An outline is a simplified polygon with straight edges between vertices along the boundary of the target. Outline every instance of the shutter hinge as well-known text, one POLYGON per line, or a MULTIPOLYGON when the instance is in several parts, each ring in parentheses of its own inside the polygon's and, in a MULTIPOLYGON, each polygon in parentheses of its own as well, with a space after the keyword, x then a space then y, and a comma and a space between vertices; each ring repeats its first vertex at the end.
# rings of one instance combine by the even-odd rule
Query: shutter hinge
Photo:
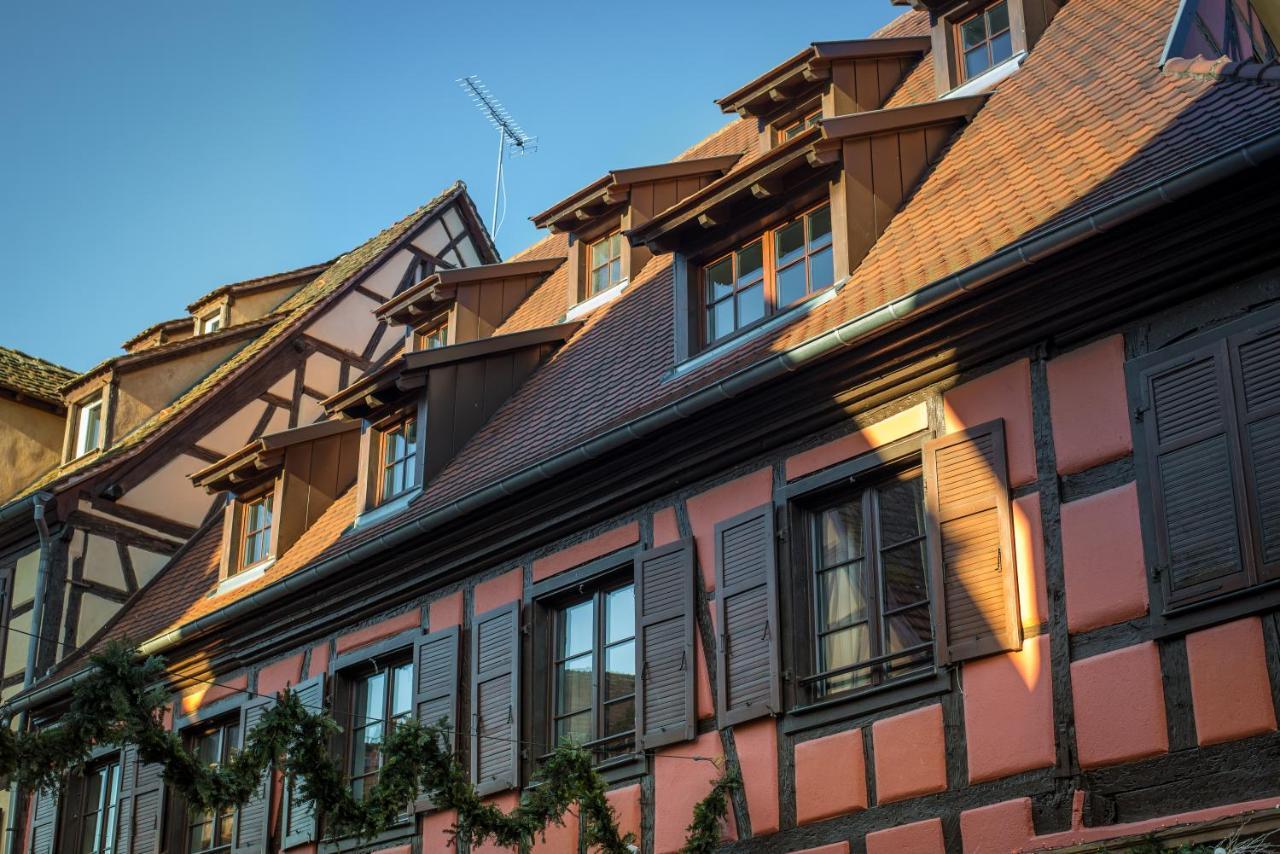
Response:
POLYGON ((779 526, 775 531, 776 538, 781 541, 786 541, 790 535, 786 526, 779 526))
POLYGON ((1132 414, 1133 418, 1136 422, 1142 422, 1146 413, 1150 407, 1144 403, 1134 407, 1132 414))
POLYGON ((1164 564, 1159 563, 1154 563, 1151 568, 1152 578, 1158 581, 1162 576, 1165 570, 1164 564))

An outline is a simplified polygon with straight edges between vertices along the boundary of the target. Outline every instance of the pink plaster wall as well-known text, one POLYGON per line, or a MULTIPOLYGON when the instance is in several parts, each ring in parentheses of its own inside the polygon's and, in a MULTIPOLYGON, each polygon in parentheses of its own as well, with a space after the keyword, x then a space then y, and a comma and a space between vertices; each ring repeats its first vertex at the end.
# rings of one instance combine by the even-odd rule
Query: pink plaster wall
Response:
POLYGON ((268 665, 259 670, 256 689, 257 693, 271 696, 289 686, 295 686, 300 681, 303 661, 303 655, 299 653, 268 665))
MULTIPOLYGON (((509 792, 487 798, 486 802, 492 804, 505 813, 510 813, 517 806, 519 798, 515 792, 509 792)), ((493 843, 491 838, 479 845, 471 847, 471 854, 516 854, 517 848, 499 847, 493 843)))
POLYGON ((572 852, 578 849, 580 819, 576 805, 569 810, 563 815, 564 825, 548 824, 545 830, 545 837, 540 836, 536 839, 532 850, 541 854, 557 854, 557 852, 572 852))
POLYGON ((1012 512, 1017 568, 1020 612, 1022 625, 1028 629, 1049 623, 1049 617, 1040 498, 1038 493, 1032 493, 1012 500, 1012 512))
POLYGON ((715 585, 714 556, 715 552, 714 529, 717 523, 770 501, 772 496, 772 469, 763 468, 690 498, 687 503, 692 530, 696 540, 696 548, 704 582, 709 589, 715 585))
POLYGON ((539 581, 571 568, 603 556, 635 543, 639 542, 639 526, 637 522, 631 522, 600 534, 592 538, 533 561, 532 570, 533 581, 539 581))
POLYGON ((1034 482, 1036 478, 1036 467, 1032 421, 1029 360, 1023 359, 962 384, 944 393, 945 428, 948 433, 975 426, 999 418, 1004 418, 1010 484, 1018 486, 1034 482))
POLYGON ((1021 798, 961 812, 960 820, 963 852, 967 854, 1008 854, 1022 850, 1034 834, 1031 798, 1021 798))
MULTIPOLYGON (((655 854, 674 854, 684 846, 685 831, 692 818, 693 806, 709 792, 721 770, 710 762, 676 758, 686 756, 700 756, 719 760, 723 760, 723 751, 718 732, 701 734, 696 740, 656 751, 654 765, 655 826, 654 831, 655 854)), ((725 839, 737 838, 731 827, 726 830, 725 839)))
POLYGON ((1259 618, 1251 617, 1188 634, 1186 644, 1197 736, 1200 745, 1214 744, 1274 731, 1277 725, 1266 660, 1262 625, 1259 618))
POLYGON ((943 791, 947 788, 942 708, 936 704, 875 722, 872 726, 873 751, 877 802, 887 803, 930 793, 943 791))
POLYGON ((884 829, 867 834, 865 839, 867 854, 939 854, 945 854, 945 845, 941 820, 936 817, 926 820, 884 829))
POLYGON ((483 614, 500 606, 521 599, 523 584, 523 571, 518 568, 492 579, 478 584, 475 589, 473 599, 473 614, 483 614))
POLYGON ((428 607, 428 626, 431 631, 436 631, 463 624, 464 598, 461 590, 432 601, 428 607))
POLYGON ((330 653, 330 648, 328 643, 322 643, 312 647, 309 665, 307 675, 308 678, 327 672, 330 653))
POLYGON ((928 428, 927 410, 924 404, 919 404, 855 432, 790 457, 785 461, 785 477, 791 480, 858 456, 876 448, 928 428))
POLYGON ((990 780, 1034 769, 1052 766, 1055 761, 1055 748, 1048 634, 1025 640, 1021 651, 965 662, 962 666, 965 730, 967 745, 969 778, 971 782, 990 780))
POLYGON ((247 689, 248 681, 248 674, 243 673, 233 676, 217 677, 216 684, 203 683, 180 698, 180 707, 183 714, 189 715, 202 707, 229 696, 243 692, 247 689))
POLYGON ((680 539, 675 508, 667 507, 656 512, 653 516, 653 544, 655 548, 674 542, 680 539))
POLYGON ((640 784, 635 784, 625 787, 611 790, 606 793, 606 799, 615 812, 617 821, 617 825, 621 834, 631 833, 635 836, 637 847, 643 849, 642 842, 642 796, 640 784))
POLYGON ((421 609, 415 608, 409 611, 383 620, 352 632, 337 636, 335 650, 340 654, 417 627, 421 626, 421 609))
POLYGON ((795 779, 797 823, 801 825, 865 809, 868 805, 865 760, 862 729, 853 729, 831 735, 798 743, 795 747, 795 779))
POLYGON ((1124 344, 1122 335, 1115 335, 1092 343, 1050 360, 1047 365, 1053 437, 1058 471, 1063 474, 1078 472, 1126 455, 1133 450, 1124 376, 1124 344))
POLYGON ((1078 757, 1082 768, 1092 768, 1154 756, 1168 751, 1167 729, 1159 654, 1155 643, 1148 642, 1072 662, 1071 671, 1078 757))
POLYGON ((422 851, 426 854, 433 854, 457 851, 456 847, 452 846, 449 831, 456 819, 456 815, 453 810, 432 812, 423 817, 421 824, 422 851))
POLYGON ((761 836, 776 832, 780 825, 779 810, 777 728, 773 718, 767 717, 733 727, 735 744, 742 771, 743 785, 747 803, 752 835, 761 836))
POLYGON ((850 849, 848 841, 843 841, 814 848, 804 849, 793 853, 795 854, 849 854, 850 849))
POLYGON ((1063 504, 1061 508, 1061 525, 1068 626, 1073 634, 1145 615, 1148 610, 1147 580, 1142 543, 1136 484, 1130 483, 1092 496, 1063 504))

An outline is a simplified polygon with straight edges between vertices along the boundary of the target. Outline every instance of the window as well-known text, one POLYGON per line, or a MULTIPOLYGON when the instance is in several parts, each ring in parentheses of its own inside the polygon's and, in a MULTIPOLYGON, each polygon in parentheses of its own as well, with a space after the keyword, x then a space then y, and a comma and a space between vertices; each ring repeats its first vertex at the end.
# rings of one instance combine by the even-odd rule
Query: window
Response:
POLYGON ((435 349, 447 346, 447 321, 442 321, 415 333, 415 350, 422 351, 435 349))
POLYGON ((375 673, 354 680, 351 687, 353 700, 352 708, 349 776, 353 795, 358 800, 362 800, 371 787, 375 785, 385 760, 381 747, 390 728, 411 716, 413 686, 412 665, 408 662, 379 666, 375 673))
POLYGON ((932 665, 933 641, 927 575, 923 479, 917 468, 830 495, 806 506, 802 511, 805 559, 803 582, 809 603, 812 673, 801 680, 813 700, 859 689, 932 665))
POLYGON ((787 125, 778 128, 776 134, 778 143, 782 143, 795 137, 818 124, 822 117, 821 109, 816 109, 799 118, 787 125))
POLYGON ((118 820, 118 802, 120 791, 120 763, 117 757, 86 769, 80 788, 76 793, 79 801, 78 807, 73 807, 79 816, 79 824, 77 830, 79 844, 77 849, 80 854, 112 854, 115 850, 118 820))
POLYGON ((706 343, 713 343, 831 285, 834 278, 830 207, 825 204, 768 232, 764 236, 704 267, 702 277, 706 343))
MULTIPOLYGON (((223 854, 231 851, 235 822, 235 809, 230 807, 216 812, 189 809, 186 816, 187 840, 186 854, 223 854)), ((240 731, 238 719, 214 725, 188 734, 188 747, 198 760, 212 767, 217 767, 228 761, 238 748, 240 731)))
POLYGON ((620 232, 613 233, 589 245, 589 276, 587 297, 595 296, 619 284, 622 280, 622 237, 620 232))
POLYGON ((200 321, 200 334, 210 334, 219 331, 222 327, 223 322, 221 310, 203 317, 200 321))
POLYGON ((417 434, 417 419, 411 416, 386 429, 382 434, 381 471, 379 501, 384 502, 407 492, 414 484, 416 480, 417 434))
POLYGON ((554 611, 554 640, 551 731, 551 744, 558 744, 567 739, 590 748, 600 761, 633 752, 635 748, 635 714, 636 662, 634 585, 629 584, 602 590, 554 611))
POLYGON ((74 439, 74 459, 99 449, 102 443, 102 424, 103 396, 99 394, 92 399, 79 405, 76 410, 76 419, 74 439))
POLYGON ((1009 58, 1013 53, 1008 2, 1004 0, 988 7, 957 24, 960 71, 962 80, 970 79, 1009 58))
POLYGON ((241 525, 241 538, 242 542, 241 555, 238 569, 249 568, 269 557, 271 534, 274 493, 269 492, 259 498, 246 502, 243 506, 241 525))

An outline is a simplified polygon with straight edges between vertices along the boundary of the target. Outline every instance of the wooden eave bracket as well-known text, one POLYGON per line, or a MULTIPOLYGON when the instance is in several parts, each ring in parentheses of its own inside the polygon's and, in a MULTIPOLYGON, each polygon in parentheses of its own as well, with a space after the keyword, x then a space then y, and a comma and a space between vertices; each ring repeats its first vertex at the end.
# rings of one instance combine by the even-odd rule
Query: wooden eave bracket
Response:
POLYGON ((251 485, 255 486, 268 476, 273 476, 283 465, 287 448, 297 444, 358 429, 359 421, 340 421, 334 420, 310 424, 265 435, 218 461, 190 475, 193 484, 211 494, 227 491, 235 493, 251 485))

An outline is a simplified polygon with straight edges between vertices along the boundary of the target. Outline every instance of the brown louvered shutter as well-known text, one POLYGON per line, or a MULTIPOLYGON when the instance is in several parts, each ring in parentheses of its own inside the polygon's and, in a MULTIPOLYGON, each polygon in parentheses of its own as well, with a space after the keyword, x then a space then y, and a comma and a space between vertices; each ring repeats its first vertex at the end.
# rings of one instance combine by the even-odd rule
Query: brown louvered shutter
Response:
POLYGON ((54 854, 57 831, 58 803, 59 793, 54 790, 37 790, 34 794, 34 803, 32 818, 30 854, 54 854))
MULTIPOLYGON (((236 826, 234 849, 235 854, 261 854, 266 848, 266 841, 268 834, 270 781, 274 772, 270 766, 264 770, 257 789, 245 804, 239 808, 236 826)), ((246 701, 241 708, 240 738, 243 747, 250 732, 275 703, 275 698, 261 697, 246 701)))
POLYGON ((1248 582, 1241 546, 1241 520, 1245 514, 1236 458, 1234 417, 1226 340, 1220 341, 1165 360, 1146 360, 1138 366, 1138 386, 1143 393, 1142 436, 1139 470, 1148 487, 1154 526, 1154 569, 1163 587, 1166 606, 1175 606, 1242 587, 1248 582))
POLYGON ((717 645, 717 709, 721 727, 781 712, 781 698, 773 505, 766 504, 720 523, 715 526, 717 645))
MULTIPOLYGON (((432 632, 417 641, 414 648, 414 708, 417 721, 426 726, 434 725, 444 720, 449 730, 442 735, 449 750, 456 750, 457 741, 456 737, 459 672, 459 649, 460 629, 455 626, 444 630, 432 632)), ((415 805, 415 809, 421 811, 432 807, 430 799, 422 798, 415 805)))
POLYGON ((519 602, 513 602, 476 617, 473 622, 471 650, 471 707, 473 718, 471 742, 471 777, 479 793, 488 794, 517 786, 520 750, 518 654, 519 648, 519 602))
POLYGON ((1243 472, 1251 514, 1251 538, 1260 580, 1280 576, 1280 326, 1273 321, 1235 336, 1230 339, 1233 362, 1234 384, 1243 458, 1243 472))
POLYGON ((1021 632, 1009 495, 1003 420, 997 420, 925 442, 922 453, 927 497, 929 542, 939 659, 955 662, 1021 647, 1021 632))
POLYGON ((129 818, 129 836, 132 847, 126 848, 122 845, 120 850, 135 854, 155 854, 162 850, 161 837, 165 804, 165 786, 162 775, 163 767, 157 763, 145 763, 138 760, 136 753, 129 761, 132 771, 132 814, 129 818))
MULTIPOLYGON (((287 848, 313 841, 317 838, 317 820, 313 802, 302 799, 299 787, 286 781, 282 805, 283 847, 287 848)), ((324 674, 322 673, 300 683, 293 689, 301 703, 310 711, 317 712, 324 708, 324 674)), ((339 723, 343 725, 343 719, 339 718, 339 723)))
POLYGON ((690 538, 642 553, 635 560, 636 605, 639 687, 637 694, 637 717, 641 750, 695 738, 696 732, 695 683, 695 627, 693 543, 690 538))

